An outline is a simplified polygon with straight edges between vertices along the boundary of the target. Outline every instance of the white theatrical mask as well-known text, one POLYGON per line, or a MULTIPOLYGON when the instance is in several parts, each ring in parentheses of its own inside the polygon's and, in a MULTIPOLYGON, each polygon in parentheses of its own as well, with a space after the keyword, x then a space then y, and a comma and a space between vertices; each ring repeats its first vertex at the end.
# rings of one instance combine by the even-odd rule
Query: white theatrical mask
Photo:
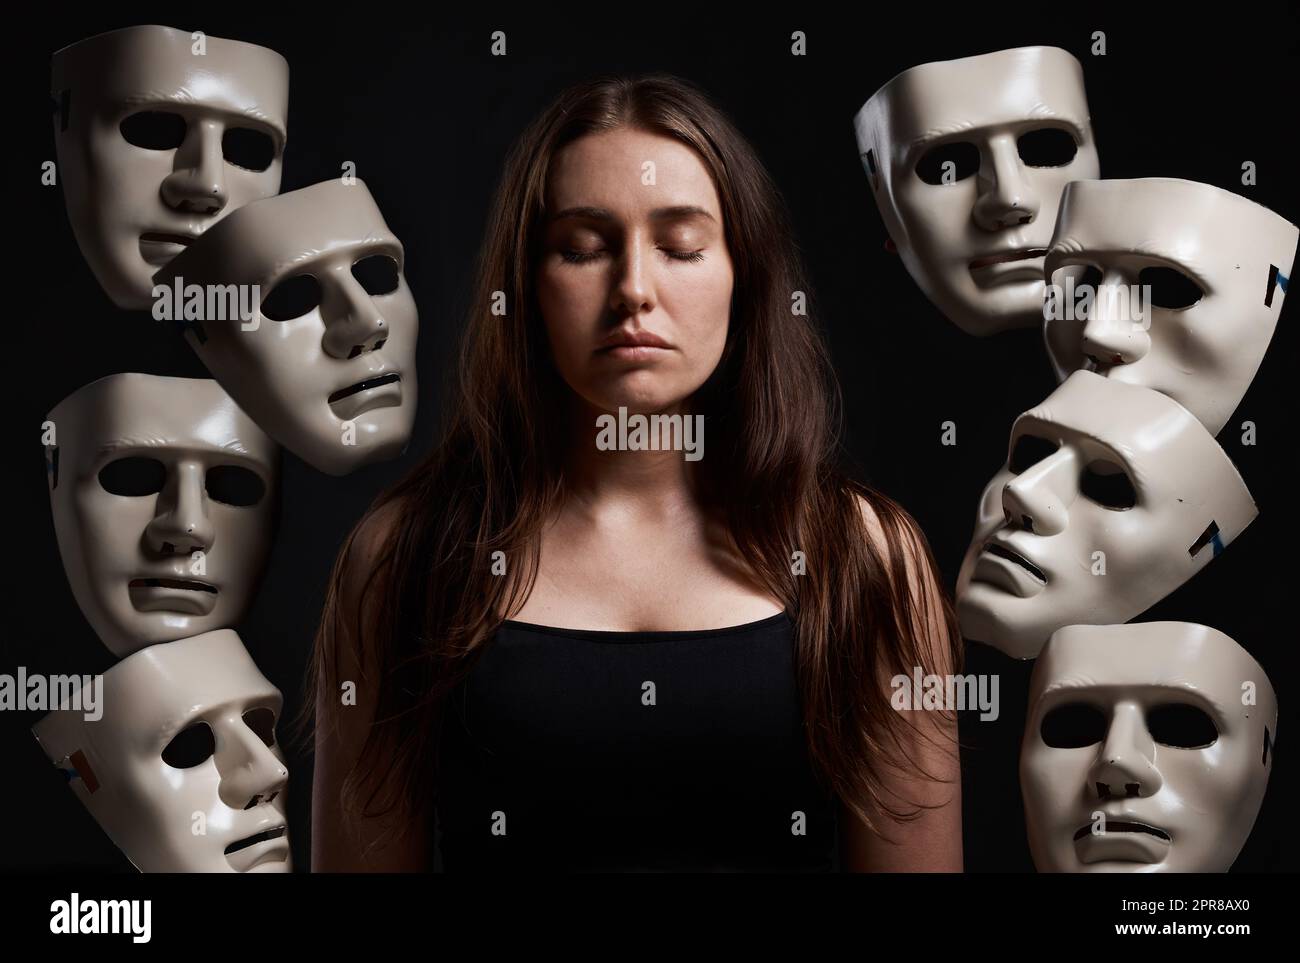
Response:
POLYGON ((279 462, 278 448, 214 381, 126 373, 104 377, 74 392, 48 414, 47 470, 53 518, 62 561, 76 602, 101 641, 120 658, 147 646, 238 624, 249 606, 270 548, 279 462))
POLYGON ((291 866, 285 809, 288 774, 274 731, 282 706, 281 693, 258 670, 234 631, 221 629, 191 638, 150 646, 122 660, 103 675, 102 718, 88 722, 83 712, 64 707, 47 714, 32 730, 49 759, 63 771, 70 786, 109 837, 141 872, 289 872, 291 866))
POLYGON ((1132 619, 1176 589, 1217 556, 1258 514, 1252 497, 1227 455, 1191 413, 1163 394, 1079 370, 1041 404, 1020 416, 1012 427, 1007 464, 990 481, 981 498, 974 535, 959 573, 956 592, 957 611, 964 637, 989 644, 1014 658, 1034 659, 1053 632, 1064 625, 1120 623, 1132 619))
POLYGON ((278 442, 317 469, 335 476, 400 454, 409 440, 417 407, 415 354, 418 331, 418 309, 403 274, 404 248, 388 227, 365 184, 332 180, 251 204, 232 214, 155 276, 156 285, 174 290, 178 282, 206 289, 233 284, 251 292, 256 284, 260 300, 247 318, 189 319, 184 335, 209 370, 251 416, 278 442))
POLYGON ((258 45, 154 25, 115 29, 61 49, 53 55, 51 84, 59 178, 65 193, 67 211, 78 245, 103 289, 119 308, 142 309, 149 304, 153 273, 219 219, 245 203, 278 193, 286 134, 289 69, 282 55, 258 45))
POLYGON ((1272 764, 1278 714, 1274 690, 1262 668, 1241 646, 1219 630, 1191 623, 1157 622, 1144 624, 1064 627, 1053 635, 1035 666, 1030 687, 1029 711, 1020 760, 1020 777, 1031 854, 1039 872, 1227 872, 1248 838, 1262 804, 1272 764))
POLYGON ((1297 249, 1298 228, 1270 210, 1235 194, 1207 184, 1168 178, 1083 181, 1067 184, 1045 269, 1059 296, 1056 309, 1045 313, 1044 337, 1059 380, 1084 366, 1113 379, 1158 390, 1187 407, 1214 435, 1220 431, 1250 386, 1275 330, 1297 249))
POLYGON ((1062 191, 1069 181, 1100 176, 1080 62, 1067 51, 1054 47, 1026 47, 911 67, 882 86, 856 114, 855 125, 859 151, 885 226, 909 273, 927 296, 952 322, 969 334, 984 336, 1014 328, 1038 327, 1043 321, 1044 263, 1062 191))

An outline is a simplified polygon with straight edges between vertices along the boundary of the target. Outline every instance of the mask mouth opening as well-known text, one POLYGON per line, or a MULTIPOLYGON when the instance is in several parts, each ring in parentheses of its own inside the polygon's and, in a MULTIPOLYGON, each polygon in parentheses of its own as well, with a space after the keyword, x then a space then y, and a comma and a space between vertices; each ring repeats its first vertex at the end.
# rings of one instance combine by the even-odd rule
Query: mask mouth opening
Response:
POLYGON ((281 863, 288 859, 289 849, 287 837, 287 824, 280 825, 233 842, 225 847, 224 854, 231 867, 237 872, 247 872, 264 863, 281 863))
MULTIPOLYGON (((1171 838, 1168 833, 1156 827, 1141 822, 1128 820, 1123 821, 1115 820, 1107 820, 1105 824, 1105 834, 1122 833, 1136 833, 1149 835, 1166 842, 1171 842, 1171 838)), ((1092 832, 1093 824, 1089 823, 1077 830, 1073 837, 1074 842, 1088 837, 1092 832)))
POLYGON ((1016 250, 997 253, 976 258, 970 261, 968 267, 971 272, 997 264, 1026 260, 1045 257, 1048 252, 1046 248, 1026 248, 1016 250))
POLYGON ((985 547, 985 551, 992 555, 1005 559, 1024 568, 1027 572, 1040 582, 1046 584, 1048 580, 1044 572, 1026 558, 1003 545, 996 542, 990 542, 985 547))
POLYGON ((329 395, 327 401, 333 413, 342 420, 348 420, 368 410, 385 407, 398 406, 402 403, 401 389, 400 385, 401 377, 396 371, 387 374, 367 379, 338 390, 329 395))
POLYGON ((171 577, 144 577, 131 580, 128 584, 128 592, 133 607, 140 612, 164 611, 179 612, 202 616, 210 613, 215 606, 218 590, 214 585, 195 579, 171 577))
POLYGON ((228 845, 223 852, 228 856, 262 842, 283 837, 288 829, 284 824, 279 826, 241 839, 228 845))
POLYGON ((400 374, 392 373, 380 377, 361 381, 332 393, 327 400, 331 405, 360 392, 384 385, 400 381, 400 374))
POLYGON ((139 239, 139 250, 145 261, 156 267, 163 267, 198 238, 191 235, 162 232, 144 232, 139 239))
POLYGON ((218 591, 215 586, 199 580, 178 578, 138 578, 130 581, 129 588, 165 588, 207 592, 215 595, 218 591))

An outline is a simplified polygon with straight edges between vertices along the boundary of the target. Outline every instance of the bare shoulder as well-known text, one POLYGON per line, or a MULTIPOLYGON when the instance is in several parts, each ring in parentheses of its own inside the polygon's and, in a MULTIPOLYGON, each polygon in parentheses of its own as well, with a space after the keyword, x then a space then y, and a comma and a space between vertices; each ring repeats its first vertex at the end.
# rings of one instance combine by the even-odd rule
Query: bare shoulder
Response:
POLYGON ((913 581, 922 574, 917 568, 918 560, 924 561, 928 552, 923 535, 915 520, 896 503, 884 496, 875 493, 876 503, 858 492, 854 496, 864 524, 868 539, 877 555, 887 566, 896 561, 901 561, 908 566, 909 581, 913 581), (893 538, 886 534, 887 525, 893 538))
POLYGON ((345 562, 350 565, 357 565, 364 568, 378 564, 387 554, 403 513, 402 499, 393 499, 368 510, 356 525, 351 533, 345 562))
POLYGON ((348 588, 352 588, 352 583, 363 584, 368 577, 387 562, 393 551, 393 545, 403 512, 401 499, 395 499, 372 508, 359 520, 346 540, 338 562, 340 569, 348 588))
POLYGON ((856 494, 867 535, 888 581, 909 614, 915 636, 938 665, 954 663, 955 620, 927 541, 919 525, 902 507, 886 496, 873 492, 873 500, 856 494))
POLYGON ((337 621, 334 629, 355 647, 367 648, 363 626, 374 623, 372 617, 380 603, 380 597, 392 555, 394 542, 403 512, 400 500, 391 500, 366 512, 346 539, 336 562, 333 583, 337 606, 333 614, 337 621))

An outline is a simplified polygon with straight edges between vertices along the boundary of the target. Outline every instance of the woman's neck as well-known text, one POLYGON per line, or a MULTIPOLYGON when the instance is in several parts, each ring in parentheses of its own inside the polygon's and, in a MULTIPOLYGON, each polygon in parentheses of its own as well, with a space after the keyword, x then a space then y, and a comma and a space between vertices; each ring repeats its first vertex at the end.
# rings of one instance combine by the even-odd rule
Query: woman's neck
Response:
MULTIPOLYGON (((684 451, 643 449, 608 444, 620 440, 620 416, 625 427, 632 415, 602 412, 584 402, 575 402, 565 469, 565 487, 570 499, 586 511, 596 514, 610 512, 645 517, 679 516, 683 511, 698 512, 694 470, 684 451)), ((678 417, 684 422, 691 416, 681 405, 653 414, 678 417)))

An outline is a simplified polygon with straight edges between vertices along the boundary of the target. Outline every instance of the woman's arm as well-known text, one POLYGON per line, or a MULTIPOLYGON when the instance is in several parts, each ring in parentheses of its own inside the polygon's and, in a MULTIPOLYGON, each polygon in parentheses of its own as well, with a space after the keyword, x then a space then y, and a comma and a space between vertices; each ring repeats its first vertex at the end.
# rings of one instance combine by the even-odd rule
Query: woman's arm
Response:
MULTIPOLYGON (((841 850, 843 869, 850 872, 961 872, 963 868, 960 770, 955 713, 941 714, 935 711, 909 711, 913 725, 902 745, 909 764, 901 771, 885 767, 885 796, 890 807, 906 812, 922 806, 916 819, 897 823, 885 813, 871 815, 887 839, 871 831, 848 806, 840 804, 841 850)), ((911 608, 916 617, 914 627, 929 653, 925 673, 946 674, 953 672, 953 641, 942 619, 942 592, 934 571, 919 543, 907 546, 904 559, 908 575, 907 597, 914 602, 911 608)), ((888 558, 884 534, 874 510, 862 502, 868 532, 881 558, 888 558)), ((882 667, 880 684, 887 688, 895 670, 882 667)))
MULTIPOLYGON (((338 609, 332 622, 337 656, 337 674, 322 672, 316 691, 316 729, 312 811, 312 871, 317 872, 416 872, 429 870, 430 839, 426 820, 399 826, 393 818, 365 817, 345 809, 341 795, 344 779, 360 756, 374 716, 380 670, 374 659, 372 641, 354 631, 354 627, 374 624, 368 616, 376 603, 373 591, 367 596, 365 588, 385 542, 387 526, 394 524, 397 513, 391 504, 363 520, 343 565, 338 609), (343 705, 341 684, 355 682, 355 705, 343 705)), ((376 771, 385 773, 388 767, 380 765, 376 771)))

